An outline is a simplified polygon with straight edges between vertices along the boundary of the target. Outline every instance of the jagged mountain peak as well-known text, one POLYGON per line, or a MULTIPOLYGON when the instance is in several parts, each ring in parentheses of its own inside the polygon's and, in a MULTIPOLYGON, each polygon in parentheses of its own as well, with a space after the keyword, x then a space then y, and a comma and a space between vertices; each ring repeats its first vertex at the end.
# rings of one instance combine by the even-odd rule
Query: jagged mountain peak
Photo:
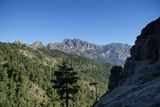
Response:
POLYGON ((47 45, 47 48, 50 49, 54 49, 59 50, 64 52, 69 53, 80 55, 94 59, 95 59, 102 62, 107 63, 111 63, 117 65, 122 65, 122 67, 124 63, 126 59, 126 58, 130 56, 130 51, 129 51, 131 46, 126 44, 120 43, 114 43, 106 45, 98 45, 90 43, 86 41, 83 41, 79 39, 64 39, 62 43, 51 43, 47 45))
POLYGON ((86 41, 81 40, 76 38, 72 39, 64 39, 62 43, 64 44, 62 45, 66 45, 69 46, 73 48, 82 48, 89 49, 93 49, 97 47, 99 47, 99 45, 93 44, 86 41))
POLYGON ((35 47, 36 48, 41 48, 45 47, 41 41, 36 41, 32 43, 31 46, 35 47))
POLYGON ((78 39, 79 38, 68 39, 67 38, 63 40, 63 42, 72 41, 77 41, 77 42, 81 41, 82 43, 82 40, 78 39))
POLYGON ((130 51, 129 51, 131 46, 127 44, 119 43, 113 43, 106 45, 99 45, 87 42, 79 39, 75 38, 73 39, 64 39, 63 42, 55 43, 48 43, 47 46, 44 46, 42 43, 42 42, 37 41, 32 44, 33 47, 38 48, 42 48, 46 47, 48 49, 54 49, 62 51, 67 53, 80 55, 83 56, 93 59, 95 59, 101 62, 107 63, 111 63, 117 65, 121 65, 123 66, 126 59, 126 58, 130 56, 130 51))
POLYGON ((25 43, 23 41, 17 40, 13 42, 18 45, 23 45, 25 43))

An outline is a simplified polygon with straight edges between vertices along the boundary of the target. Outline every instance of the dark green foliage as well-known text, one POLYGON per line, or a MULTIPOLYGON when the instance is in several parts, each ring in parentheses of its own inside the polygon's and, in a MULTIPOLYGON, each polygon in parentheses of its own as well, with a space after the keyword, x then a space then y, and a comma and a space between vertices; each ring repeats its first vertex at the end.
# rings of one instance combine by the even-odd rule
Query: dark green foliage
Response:
POLYGON ((112 65, 106 64, 102 64, 97 61, 75 55, 66 54, 62 52, 54 50, 44 50, 46 49, 38 50, 33 48, 25 45, 19 45, 8 43, 0 43, 0 107, 60 107, 60 102, 57 98, 57 94, 56 90, 52 88, 53 85, 50 80, 55 79, 54 72, 58 70, 58 66, 63 60, 67 61, 73 67, 75 72, 77 72, 77 76, 81 78, 78 82, 80 89, 75 97, 74 95, 73 101, 70 101, 70 105, 74 107, 81 107, 82 104, 84 107, 88 107, 93 104, 94 100, 94 92, 91 92, 88 83, 94 81, 99 82, 97 86, 99 91, 98 96, 100 96, 106 91, 107 79, 109 75, 109 71, 112 65))
POLYGON ((57 91, 58 95, 59 95, 62 102, 65 100, 66 106, 67 107, 68 107, 69 104, 69 100, 73 100, 73 96, 78 92, 79 88, 78 84, 77 86, 77 82, 79 78, 78 76, 77 78, 77 72, 73 71, 73 68, 72 67, 68 67, 64 61, 63 61, 62 65, 60 65, 58 66, 58 70, 54 72, 54 74, 56 78, 56 79, 51 81, 55 84, 53 86, 57 91))
POLYGON ((95 87, 96 89, 95 95, 96 94, 95 98, 95 102, 97 102, 97 96, 98 98, 97 91, 97 84, 99 83, 93 82, 91 83, 90 84, 90 85, 95 87))

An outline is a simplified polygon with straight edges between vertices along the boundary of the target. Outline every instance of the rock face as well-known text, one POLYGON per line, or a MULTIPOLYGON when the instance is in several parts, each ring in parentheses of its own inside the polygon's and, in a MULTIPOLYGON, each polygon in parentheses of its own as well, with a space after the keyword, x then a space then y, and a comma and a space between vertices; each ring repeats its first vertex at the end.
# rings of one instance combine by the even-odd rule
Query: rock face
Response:
POLYGON ((122 69, 122 67, 120 66, 113 66, 111 70, 111 75, 109 79, 108 90, 108 92, 112 91, 118 84, 119 80, 120 80, 120 76, 122 69))
POLYGON ((139 36, 138 36, 134 46, 131 49, 131 57, 127 59, 126 63, 120 76, 120 80, 118 81, 118 85, 108 93, 105 94, 94 107, 160 107, 160 18, 158 18, 158 19, 150 23, 144 28, 139 36))
POLYGON ((47 48, 50 49, 56 49, 69 53, 75 53, 80 54, 88 50, 95 50, 100 48, 101 46, 89 43, 85 41, 83 41, 79 39, 64 39, 62 43, 52 43, 48 44, 47 48))
POLYGON ((31 44, 33 45, 30 45, 36 48, 44 48, 44 46, 42 42, 37 41, 31 44))
POLYGON ((93 59, 95 59, 101 62, 106 63, 111 63, 111 64, 124 66, 124 64, 128 56, 129 58, 130 54, 130 51, 129 51, 131 47, 130 45, 121 43, 113 43, 106 45, 98 45, 86 42, 79 39, 64 39, 62 43, 50 43, 46 45, 43 45, 42 42, 37 41, 31 44, 32 47, 40 49, 41 48, 53 49, 62 51, 66 53, 74 54, 87 57, 93 59))
POLYGON ((148 60, 155 61, 159 60, 159 53, 160 39, 159 41, 160 37, 160 32, 159 28, 160 22, 158 18, 157 20, 152 22, 145 27, 142 31, 141 35, 137 37, 137 39, 135 43, 136 45, 133 46, 131 50, 131 55, 132 57, 130 58, 137 60, 148 60))
POLYGON ((130 56, 130 52, 129 51, 131 47, 130 45, 119 43, 114 43, 107 45, 99 45, 88 43, 88 42, 77 39, 66 39, 61 43, 51 43, 47 45, 47 48, 50 49, 55 49, 68 53, 75 54, 83 56, 90 58, 95 59, 102 62, 107 63, 111 63, 115 65, 121 65, 123 66, 126 59, 130 56))
POLYGON ((23 45, 25 44, 21 41, 17 40, 18 41, 14 41, 15 44, 19 45, 23 45))

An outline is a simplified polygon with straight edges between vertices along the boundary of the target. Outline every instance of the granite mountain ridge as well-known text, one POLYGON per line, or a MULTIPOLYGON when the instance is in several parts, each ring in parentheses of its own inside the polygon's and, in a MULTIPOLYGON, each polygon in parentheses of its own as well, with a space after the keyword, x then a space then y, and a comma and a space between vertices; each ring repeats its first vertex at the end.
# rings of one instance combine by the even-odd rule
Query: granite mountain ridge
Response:
POLYGON ((49 49, 58 50, 65 52, 65 53, 74 54, 87 57, 93 59, 95 59, 101 62, 106 63, 110 63, 115 65, 119 65, 123 66, 125 61, 130 55, 130 51, 129 51, 131 47, 130 45, 121 43, 113 43, 105 45, 99 45, 87 42, 88 41, 83 41, 79 39, 64 39, 63 42, 55 43, 48 43, 47 45, 43 45, 43 44, 44 43, 37 41, 31 44, 34 48, 45 48, 49 49))

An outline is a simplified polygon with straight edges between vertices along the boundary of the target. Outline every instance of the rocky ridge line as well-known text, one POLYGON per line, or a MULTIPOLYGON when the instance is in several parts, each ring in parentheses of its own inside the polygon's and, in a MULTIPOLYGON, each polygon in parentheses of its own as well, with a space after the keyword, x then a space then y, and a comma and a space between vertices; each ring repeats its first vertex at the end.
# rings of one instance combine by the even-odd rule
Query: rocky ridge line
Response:
POLYGON ((32 44, 33 47, 38 48, 44 48, 44 47, 48 49, 54 49, 62 51, 67 53, 81 55, 79 56, 84 56, 93 59, 95 59, 101 62, 106 63, 111 63, 115 65, 121 65, 123 66, 126 59, 126 58, 130 56, 130 52, 129 51, 131 46, 126 44, 118 43, 114 43, 106 45, 98 45, 86 42, 79 39, 64 39, 62 43, 50 43, 45 46, 41 42, 37 42, 37 41, 32 44))

